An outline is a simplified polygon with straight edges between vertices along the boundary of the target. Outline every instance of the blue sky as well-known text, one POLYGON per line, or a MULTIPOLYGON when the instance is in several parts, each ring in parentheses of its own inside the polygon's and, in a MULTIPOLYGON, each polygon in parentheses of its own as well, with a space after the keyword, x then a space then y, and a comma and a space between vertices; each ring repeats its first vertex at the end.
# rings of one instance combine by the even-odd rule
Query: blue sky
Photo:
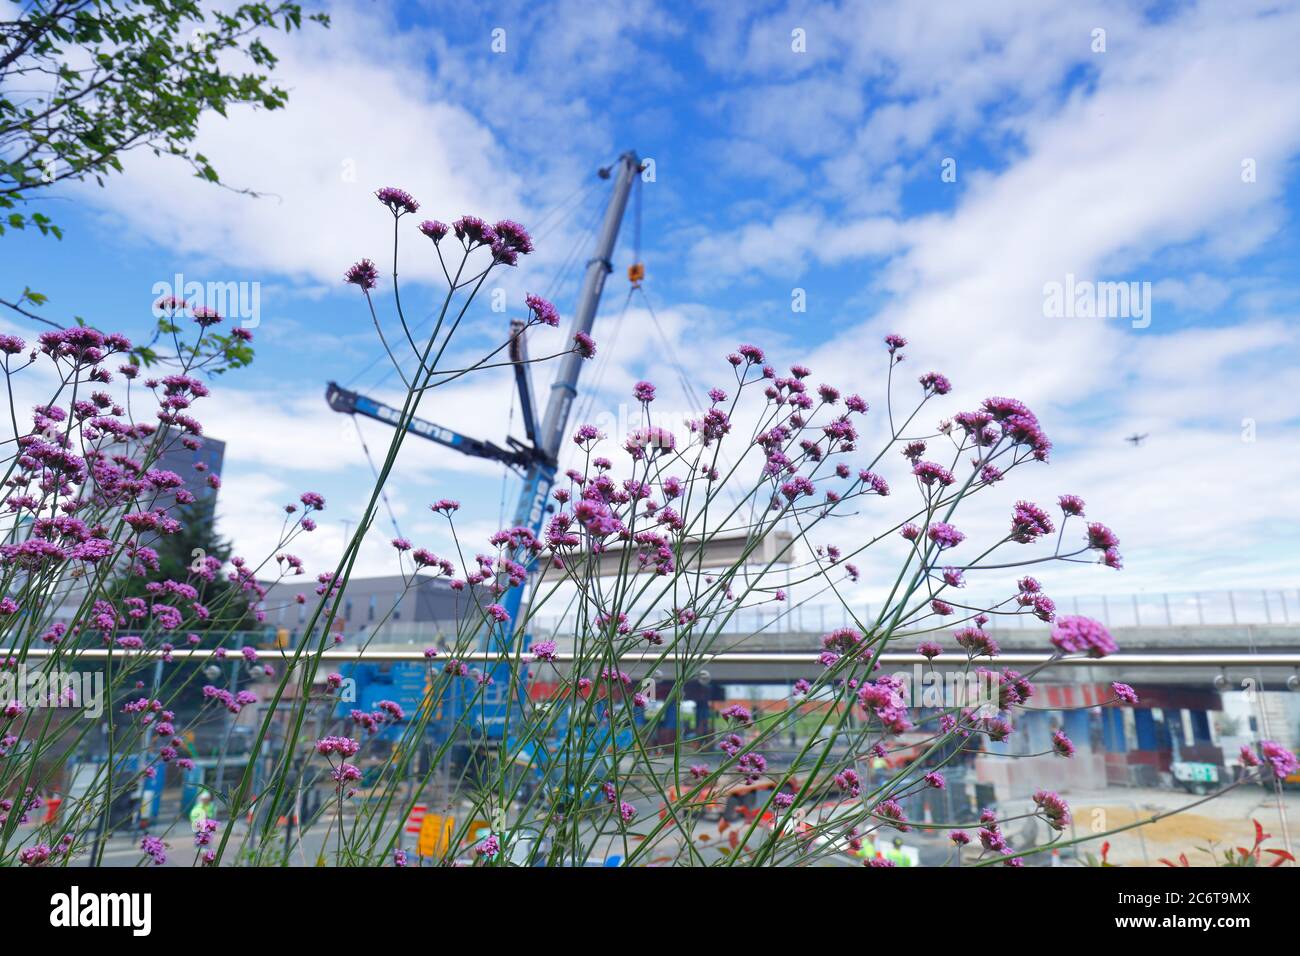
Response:
MULTIPOLYGON (((1019 396, 1036 409, 1057 446, 1053 463, 970 514, 968 529, 997 533, 1014 498, 1079 493, 1124 539, 1125 573, 1075 568, 1051 571, 1059 594, 1226 587, 1295 587, 1300 566, 1300 367, 1297 363, 1297 155, 1300 151, 1300 12, 1295 4, 961 3, 602 5, 543 3, 485 5, 352 3, 329 6, 335 27, 276 40, 289 108, 206 119, 199 143, 228 183, 266 194, 255 200, 197 182, 180 166, 140 153, 105 187, 68 187, 46 205, 67 237, 6 236, 0 278, 8 294, 27 284, 51 296, 51 316, 78 314, 139 337, 148 326, 153 287, 180 272, 188 279, 261 283, 256 364, 224 381, 205 421, 228 444, 222 525, 250 557, 266 551, 277 504, 313 487, 329 498, 328 520, 302 550, 313 570, 331 565, 370 475, 350 423, 324 406, 324 382, 333 378, 391 399, 395 381, 368 367, 380 352, 361 300, 340 274, 362 255, 387 263, 387 216, 369 193, 383 184, 407 187, 435 219, 467 213, 545 223, 538 253, 500 284, 511 308, 555 279, 606 195, 592 171, 629 147, 654 160, 655 180, 641 186, 646 288, 669 345, 638 302, 620 318, 632 232, 625 232, 596 332, 603 357, 585 372, 592 413, 614 415, 637 377, 656 379, 664 407, 688 408, 668 369, 669 352, 703 388, 727 381, 720 357, 742 340, 760 343, 780 365, 802 360, 822 379, 880 402, 881 335, 897 329, 912 340, 908 371, 943 370, 956 384, 949 412, 994 393, 1019 396), (1043 286, 1067 278, 1152 283, 1151 321, 1045 316, 1043 286), (1136 450, 1122 440, 1133 431, 1152 436, 1136 450), (790 310, 795 289, 806 295, 807 311, 790 310), (504 30, 505 52, 493 52, 494 30, 504 30)), ((406 536, 436 548, 446 543, 426 504, 442 496, 461 498, 469 536, 494 530, 504 490, 499 469, 409 441, 391 494, 406 536)), ((503 440, 511 414, 509 376, 489 375, 436 394, 421 414, 479 437, 503 440)), ((433 302, 436 264, 411 233, 403 256, 409 303, 433 302)), ((505 318, 482 305, 463 341, 467 354, 499 340, 505 318)), ((364 554, 364 571, 392 571, 386 522, 364 554)), ((842 545, 869 531, 882 514, 847 521, 842 545)), ((577 285, 573 272, 554 297, 568 319, 577 285)), ((364 424, 372 449, 386 439, 382 426, 364 424)), ((860 590, 867 600, 880 583, 868 572, 860 590)))

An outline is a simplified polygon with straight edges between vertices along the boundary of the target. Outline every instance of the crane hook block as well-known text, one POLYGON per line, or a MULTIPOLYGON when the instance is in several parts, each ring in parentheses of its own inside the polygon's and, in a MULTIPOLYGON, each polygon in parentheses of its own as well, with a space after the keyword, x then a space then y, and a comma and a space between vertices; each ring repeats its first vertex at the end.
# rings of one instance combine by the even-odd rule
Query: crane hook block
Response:
POLYGON ((628 269, 628 276, 629 280, 633 286, 638 286, 645 277, 645 268, 643 264, 638 262, 631 265, 628 269))

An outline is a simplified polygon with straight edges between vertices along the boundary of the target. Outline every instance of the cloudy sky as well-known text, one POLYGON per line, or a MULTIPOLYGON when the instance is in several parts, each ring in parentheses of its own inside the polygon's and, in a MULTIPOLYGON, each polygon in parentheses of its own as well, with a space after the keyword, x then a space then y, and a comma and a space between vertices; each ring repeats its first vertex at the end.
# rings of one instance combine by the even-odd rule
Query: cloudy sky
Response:
MULTIPOLYGON (((389 218, 371 195, 381 185, 406 187, 432 218, 510 217, 535 226, 540 251, 497 284, 515 315, 526 291, 551 291, 567 319, 606 187, 593 171, 629 148, 653 160, 653 180, 641 185, 640 242, 648 296, 623 309, 636 229, 630 212, 595 333, 602 355, 583 372, 586 416, 616 416, 638 377, 658 382, 662 407, 688 409, 676 367, 702 390, 730 381, 722 356, 743 340, 762 345, 776 365, 804 362, 823 380, 883 405, 884 333, 896 330, 911 339, 907 371, 942 370, 956 386, 938 418, 993 394, 1018 396, 1035 409, 1056 446, 1051 466, 1029 470, 965 519, 972 533, 1001 532, 1012 500, 1076 493, 1122 537, 1127 569, 1057 568, 1043 575, 1060 595, 1227 588, 1291 588, 1300 583, 1300 371, 1296 161, 1300 148, 1300 11, 1295 3, 835 3, 659 5, 396 3, 354 1, 329 6, 334 27, 275 39, 289 108, 206 119, 199 142, 227 183, 263 194, 259 200, 199 183, 180 165, 137 154, 107 187, 67 187, 48 206, 67 238, 5 237, 0 276, 7 291, 27 284, 51 296, 50 315, 81 315, 138 337, 146 332, 156 284, 173 279, 260 283, 256 364, 223 380, 203 416, 209 433, 228 441, 221 527, 250 558, 272 547, 278 506, 310 487, 330 501, 320 530, 300 548, 313 571, 333 566, 371 477, 352 423, 323 402, 328 379, 391 400, 398 395, 361 299, 340 277, 362 255, 388 266, 389 218), (1145 318, 1049 315, 1044 287, 1067 279, 1151 284, 1145 318)), ((518 485, 498 468, 408 440, 390 494, 404 535, 436 549, 446 543, 427 503, 443 496, 462 499, 465 535, 480 538, 508 518, 518 485)), ((494 373, 434 393, 421 415, 473 435, 502 442, 513 421, 510 378, 494 373)), ((436 261, 413 233, 404 253, 404 303, 423 317, 438 296, 436 261)), ((482 303, 459 343, 469 355, 500 342, 507 317, 482 303)), ((393 571, 387 520, 364 553, 364 572, 393 571)), ((861 514, 825 539, 847 548, 885 517, 861 514)), ((868 568, 859 592, 868 601, 886 581, 888 555, 868 568)), ((361 424, 372 449, 387 444, 383 425, 361 424)), ((556 331, 534 339, 534 354, 564 340, 556 331)), ((906 489, 904 461, 881 469, 906 489)), ((542 395, 551 371, 535 370, 542 395)))

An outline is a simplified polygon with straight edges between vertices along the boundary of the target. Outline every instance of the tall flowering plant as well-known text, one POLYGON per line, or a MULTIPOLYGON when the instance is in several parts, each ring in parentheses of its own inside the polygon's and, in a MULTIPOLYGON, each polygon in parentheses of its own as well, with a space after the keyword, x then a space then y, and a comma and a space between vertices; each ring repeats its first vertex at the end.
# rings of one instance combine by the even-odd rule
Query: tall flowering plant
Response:
MULTIPOLYGON (((205 644, 217 648, 265 591, 242 560, 226 575, 221 561, 196 553, 185 581, 160 575, 159 547, 181 528, 176 515, 220 485, 200 460, 187 478, 169 466, 173 460, 192 459, 204 441, 193 407, 210 394, 203 378, 250 361, 252 333, 239 327, 224 333, 220 316, 172 298, 157 304, 160 319, 152 343, 136 348, 126 337, 85 327, 43 332, 31 346, 16 335, 0 335, 10 414, 3 482, 3 542, 0 546, 0 846, 0 861, 47 864, 86 854, 99 861, 114 803, 157 778, 169 766, 193 769, 173 709, 194 675, 161 668, 205 644), (25 828, 78 756, 96 751, 100 757, 78 781, 81 794, 38 830, 39 838, 29 847, 25 828), (21 413, 14 395, 44 389, 48 399, 21 413), (111 706, 118 714, 102 724, 82 719, 111 706)), ((299 524, 284 531, 284 544, 305 529, 299 524)))
MULTIPOLYGON (((499 364, 515 336, 560 322, 556 308, 536 295, 499 345, 466 362, 450 347, 487 275, 533 251, 528 231, 513 221, 422 221, 416 228, 438 261, 447 288, 427 334, 407 321, 398 280, 399 237, 420 204, 399 188, 376 193, 393 220, 392 316, 383 321, 373 293, 385 279, 369 258, 348 269, 406 394, 361 519, 334 568, 320 569, 296 646, 267 655, 238 631, 248 615, 261 621, 277 601, 275 584, 307 572, 290 549, 327 505, 315 491, 288 505, 276 548, 258 561, 197 555, 184 580, 160 574, 159 544, 181 530, 179 515, 215 477, 163 467, 173 449, 198 450, 203 432, 192 407, 210 394, 205 375, 250 361, 250 332, 220 333, 221 316, 170 299, 148 359, 172 367, 142 382, 126 339, 84 328, 43 334, 34 349, 10 335, 0 339, 9 390, 42 373, 54 395, 21 421, 13 399, 0 557, 0 658, 7 672, 96 673, 102 683, 56 684, 58 699, 0 701, 0 861, 46 866, 101 859, 108 833, 122 829, 118 805, 176 767, 193 770, 192 736, 214 730, 224 759, 235 719, 252 729, 249 750, 210 791, 219 814, 198 810, 190 826, 196 863, 307 863, 306 848, 340 865, 411 864, 401 834, 419 802, 453 810, 451 832, 421 849, 420 861, 479 865, 578 864, 615 847, 628 864, 805 865, 909 829, 912 797, 947 787, 945 772, 965 755, 1012 736, 1044 668, 1069 656, 1104 657, 1118 648, 1100 621, 1059 614, 1031 567, 1065 561, 1121 567, 1118 537, 1067 493, 1050 509, 1019 500, 1001 533, 978 545, 968 538, 959 505, 1047 461, 1052 447, 1037 417, 1018 400, 992 396, 927 428, 933 401, 954 391, 944 374, 926 372, 901 408, 895 380, 907 343, 896 334, 885 338, 883 410, 814 377, 798 363, 783 373, 753 344, 724 357, 708 402, 678 435, 653 415, 654 383, 632 387, 640 416, 627 435, 607 437, 588 422, 573 426, 577 462, 554 487, 545 526, 500 528, 480 552, 460 538, 456 501, 432 501, 453 545, 446 557, 399 537, 392 544, 410 588, 432 573, 464 598, 454 631, 423 653, 427 687, 415 712, 391 700, 350 708, 347 678, 326 663, 355 564, 412 421, 431 390, 499 364), (800 603, 838 601, 851 623, 823 635, 779 710, 730 705, 701 734, 682 733, 688 693, 719 653, 747 646, 734 631, 748 609, 769 609, 779 626, 800 603), (988 692, 920 710, 910 707, 904 682, 882 670, 882 654, 902 649, 950 666, 988 692), (1051 624, 1052 660, 1024 674, 999 665, 992 619, 1026 615, 1051 624), (863 561, 892 545, 901 548, 885 601, 869 616, 847 596, 863 561), (81 766, 78 794, 33 828, 43 792, 81 766), (725 837, 708 819, 741 793, 759 802, 725 837), (880 514, 879 531, 838 545, 826 542, 849 519, 880 514), (80 721, 77 694, 100 687, 103 722, 80 721), (542 614, 560 610, 573 633, 543 633, 542 614), (973 581, 1002 591, 995 601, 973 601, 973 581), (885 519, 884 498, 904 496, 911 504, 885 519), (711 549, 739 539, 744 545, 720 563, 711 549), (874 428, 882 439, 867 453, 861 436, 874 428), (475 760, 457 756, 466 741, 476 744, 475 760), (923 758, 898 764, 904 749, 923 758)), ((954 862, 1008 865, 1069 842, 1070 809, 1058 793, 1038 789, 1024 814, 988 809, 950 828, 954 862), (1015 846, 1007 824, 1024 816, 1046 825, 1049 841, 1015 846)), ((1296 756, 1267 741, 1241 760, 1258 777, 1294 773, 1296 756)), ((173 820, 141 840, 141 862, 161 864, 178 841, 173 820)), ((1059 730, 1043 760, 1070 759, 1075 745, 1059 730)), ((555 354, 595 355, 596 342, 580 334, 555 354)), ((1131 687, 1114 684, 1112 703, 1136 701, 1131 687)))
MULTIPOLYGON (((926 431, 916 424, 930 401, 953 390, 945 375, 921 375, 917 401, 905 414, 894 411, 893 378, 907 342, 894 334, 885 339, 887 433, 881 448, 863 457, 858 433, 871 409, 864 397, 810 382, 811 370, 797 364, 780 374, 758 346, 744 345, 724 359, 728 374, 682 440, 653 423, 654 384, 640 381, 633 390, 644 417, 622 443, 623 475, 602 449, 606 436, 584 423, 572 434, 582 462, 553 493, 556 509, 540 537, 523 528, 502 530, 470 579, 499 592, 524 585, 526 567, 535 567, 528 603, 530 617, 558 599, 575 622, 571 658, 562 669, 553 639, 533 645, 530 664, 553 669, 558 692, 541 706, 520 705, 495 777, 475 792, 475 811, 505 823, 504 842, 518 841, 550 863, 579 862, 596 847, 616 842, 629 862, 703 862, 699 816, 742 788, 766 780, 764 803, 727 848, 726 863, 805 863, 828 853, 859 849, 881 829, 909 830, 904 802, 922 790, 945 788, 944 765, 988 740, 1004 741, 1013 731, 1012 713, 1033 696, 1032 674, 989 669, 1000 649, 985 627, 993 615, 1030 615, 1051 623, 1058 654, 1104 655, 1117 649, 1102 624, 1082 617, 1061 617, 1035 578, 1018 572, 1004 599, 988 607, 961 598, 969 578, 1055 561, 1087 561, 1120 567, 1117 537, 1100 522, 1085 523, 1083 500, 1064 494, 1057 518, 1030 501, 1016 502, 1005 534, 974 551, 955 520, 959 504, 1025 467, 1047 461, 1052 446, 1035 415, 1019 401, 994 396, 926 431), (853 624, 827 633, 791 697, 820 703, 799 747, 776 764, 769 755, 806 715, 799 705, 760 717, 738 704, 720 711, 725 726, 687 744, 679 732, 666 744, 656 730, 682 706, 684 687, 702 677, 714 652, 739 645, 727 629, 744 609, 788 605, 790 585, 840 601, 853 624), (960 656, 959 669, 985 677, 992 698, 936 709, 913 724, 900 679, 880 673, 882 653, 904 641, 930 661, 944 654, 960 656), (847 548, 813 545, 839 518, 867 510, 892 491, 884 472, 891 451, 900 453, 917 497, 908 515, 874 537, 847 548), (868 619, 842 595, 844 585, 860 578, 855 560, 896 535, 908 546, 886 602, 868 619), (622 668, 633 657, 646 673, 670 668, 676 677, 666 700, 651 706, 657 681, 639 683, 622 668), (743 553, 722 569, 706 562, 709 544, 739 533, 747 540, 743 553), (924 759, 869 779, 908 733, 924 759), (544 781, 522 806, 511 773, 521 761, 544 781), (763 539, 789 529, 780 553, 756 562, 763 539), (1046 553, 1002 556, 1005 548, 1053 541, 1046 553), (776 564, 805 549, 808 556, 778 577, 776 564), (1066 543, 1069 521, 1078 521, 1081 541, 1066 543), (637 819, 646 804, 659 810, 657 819, 637 819)), ((975 821, 985 859, 1019 863, 995 813, 975 821)), ((1070 823, 1067 805, 1057 794, 1040 790, 1032 811, 1058 833, 1070 823)), ((465 679, 461 643, 443 673, 465 679)), ((1059 732, 1053 750, 1068 758, 1074 745, 1059 732)), ((1130 688, 1116 684, 1114 700, 1132 697, 1130 688)), ((953 829, 957 846, 971 841, 964 829, 953 829)), ((517 639, 529 628, 528 620, 514 624, 517 639)), ((511 681, 526 679, 517 665, 511 681)))

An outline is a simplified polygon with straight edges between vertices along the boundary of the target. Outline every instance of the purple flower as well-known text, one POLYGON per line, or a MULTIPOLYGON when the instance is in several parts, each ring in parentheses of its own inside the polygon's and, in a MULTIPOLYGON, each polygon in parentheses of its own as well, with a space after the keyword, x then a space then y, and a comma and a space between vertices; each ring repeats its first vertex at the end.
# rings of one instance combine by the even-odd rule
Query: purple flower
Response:
POLYGON ((319 754, 327 756, 337 754, 343 757, 352 757, 360 750, 360 742, 350 738, 331 735, 318 740, 315 745, 315 749, 319 754))
POLYGON ((20 862, 24 865, 36 867, 44 864, 50 857, 52 852, 50 847, 46 844, 40 843, 32 847, 21 850, 18 856, 20 862))
POLYGON ((954 632, 954 638, 957 644, 968 651, 973 656, 986 655, 990 657, 996 656, 999 651, 999 646, 993 638, 978 627, 966 627, 954 632))
POLYGON ((1270 764, 1275 775, 1280 779, 1285 779, 1300 770, 1300 762, 1295 754, 1275 741, 1262 741, 1260 747, 1262 755, 1270 764))
POLYGON ((965 535, 954 527, 944 522, 936 522, 928 529, 928 536, 933 543, 937 545, 940 550, 945 550, 956 546, 964 540, 965 535))
POLYGON ((403 190, 395 187, 385 187, 376 191, 375 195, 381 203, 385 205, 397 216, 418 211, 420 205, 410 194, 403 190))
POLYGON ((358 285, 364 291, 369 291, 376 287, 378 280, 378 272, 374 263, 368 259, 363 259, 347 270, 344 277, 346 283, 358 285))
POLYGON ((1127 703, 1135 705, 1138 703, 1138 695, 1132 687, 1126 683, 1112 682, 1112 689, 1118 699, 1127 703))
POLYGON ((1071 757, 1076 753, 1075 748, 1069 737, 1062 730, 1057 730, 1053 735, 1052 742, 1053 750, 1060 755, 1067 758, 1071 757))
POLYGON ((497 241, 518 255, 530 254, 534 249, 533 242, 527 230, 520 224, 511 220, 501 220, 493 226, 497 241))
POLYGON ((1050 826, 1059 831, 1069 825, 1071 819, 1068 804, 1056 792, 1040 790, 1033 795, 1034 803, 1039 807, 1050 826))
POLYGON ((875 813, 884 820, 889 821, 898 829, 903 832, 908 832, 911 828, 907 824, 907 817, 900 804, 895 800, 891 798, 883 801, 875 807, 875 813))
POLYGON ((458 239, 468 247, 481 244, 491 244, 497 239, 496 234, 493 228, 477 217, 466 215, 452 222, 452 228, 458 239))
POLYGON ((842 790, 846 792, 851 796, 855 797, 859 796, 861 790, 859 777, 856 771, 850 767, 838 773, 834 778, 835 784, 842 790))
POLYGON ((161 838, 150 836, 144 836, 141 841, 140 848, 144 853, 152 859, 154 865, 163 865, 166 861, 166 846, 161 838))
POLYGON ((1015 505, 1012 518, 1010 538, 1019 543, 1029 543, 1041 536, 1051 534, 1055 529, 1051 520, 1044 510, 1035 504, 1025 501, 1018 501, 1015 505))
POLYGON ((579 331, 574 336, 575 350, 585 359, 590 359, 594 357, 596 353, 596 344, 593 338, 587 332, 579 331))
POLYGON ((1098 522, 1090 522, 1087 526, 1087 536, 1089 548, 1105 551, 1118 547, 1119 539, 1109 528, 1098 522))
POLYGON ((206 819, 194 834, 194 844, 196 848, 202 848, 210 845, 214 835, 218 828, 218 824, 215 820, 206 819))
POLYGON ((1065 653, 1086 653, 1089 657, 1101 658, 1119 650, 1118 646, 1104 625, 1093 619, 1076 615, 1068 615, 1057 619, 1051 635, 1051 642, 1065 653))
POLYGON ((441 241, 450 229, 446 224, 439 221, 431 220, 427 220, 420 223, 418 228, 421 233, 430 238, 436 243, 441 241))
POLYGON ((556 641, 546 640, 537 642, 532 647, 532 655, 534 662, 554 662, 557 649, 556 641))
POLYGON ((942 486, 946 487, 954 483, 954 477, 950 471, 937 463, 925 461, 917 461, 913 468, 913 473, 921 483, 927 486, 933 486, 936 481, 942 486))
POLYGON ((952 387, 950 382, 944 375, 932 371, 921 376, 919 380, 926 392, 932 393, 938 395, 945 395, 949 393, 952 387))
POLYGON ((1073 495, 1061 495, 1058 499, 1058 503, 1064 515, 1080 517, 1084 515, 1085 502, 1080 497, 1073 495))
POLYGON ((752 714, 748 709, 739 704, 735 704, 721 711, 721 717, 743 724, 749 724, 752 720, 752 714))
POLYGON ((559 314, 554 305, 540 296, 533 294, 528 294, 525 298, 525 302, 531 314, 535 320, 552 327, 559 327, 559 314))
POLYGON ((222 317, 218 311, 207 306, 201 305, 196 305, 191 310, 191 315, 194 321, 201 326, 206 327, 213 325, 218 324, 222 321, 222 317))

